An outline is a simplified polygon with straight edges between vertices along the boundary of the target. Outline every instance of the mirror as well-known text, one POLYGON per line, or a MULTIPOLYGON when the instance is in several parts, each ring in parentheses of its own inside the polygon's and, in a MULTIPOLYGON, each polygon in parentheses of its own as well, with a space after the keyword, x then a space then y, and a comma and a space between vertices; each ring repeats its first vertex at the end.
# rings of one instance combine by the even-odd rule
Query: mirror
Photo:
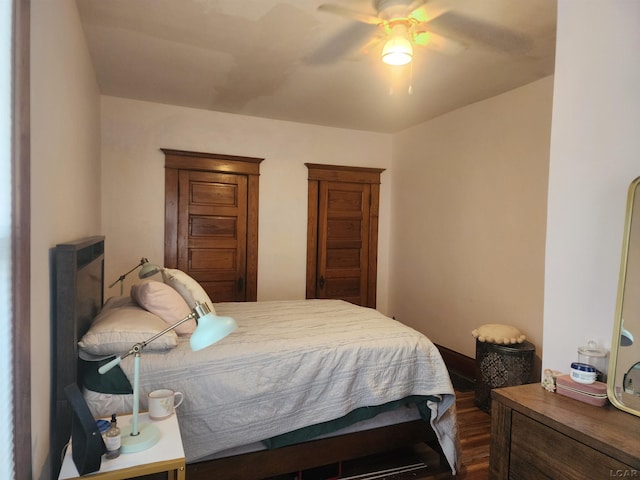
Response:
POLYGON ((633 414, 640 416, 640 195, 637 191, 640 180, 640 176, 632 182, 629 188, 627 199, 627 210, 625 223, 615 321, 612 340, 607 389, 609 399, 616 407, 633 414))

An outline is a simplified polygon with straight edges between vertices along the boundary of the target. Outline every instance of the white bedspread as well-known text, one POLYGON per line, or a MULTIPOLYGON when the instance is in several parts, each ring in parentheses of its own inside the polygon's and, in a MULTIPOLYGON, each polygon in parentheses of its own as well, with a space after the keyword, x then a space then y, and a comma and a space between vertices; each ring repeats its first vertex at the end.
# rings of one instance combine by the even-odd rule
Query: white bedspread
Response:
MULTIPOLYGON (((185 399, 178 412, 187 462, 193 462, 219 451, 261 440, 306 426, 338 418, 359 407, 377 405, 412 395, 440 395, 442 402, 430 402, 431 422, 452 468, 458 470, 458 440, 453 387, 439 352, 429 339, 416 331, 371 309, 359 307, 339 300, 303 300, 242 303, 219 303, 214 305, 217 314, 235 317, 239 327, 237 331, 213 346, 197 352, 190 351, 187 338, 181 339, 177 348, 164 353, 144 352, 141 358, 140 396, 143 400, 150 391, 160 388, 168 388, 185 393, 185 399)), ((129 357, 120 364, 133 384, 133 358, 129 357)))

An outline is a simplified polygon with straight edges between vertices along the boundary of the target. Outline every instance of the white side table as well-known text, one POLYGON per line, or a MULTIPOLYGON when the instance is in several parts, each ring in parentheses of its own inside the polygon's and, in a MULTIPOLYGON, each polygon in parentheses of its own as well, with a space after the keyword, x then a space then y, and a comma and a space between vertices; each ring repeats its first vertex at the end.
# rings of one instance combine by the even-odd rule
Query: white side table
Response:
MULTIPOLYGON (((152 423, 160 429, 161 435, 159 442, 147 450, 135 453, 122 454, 114 459, 106 459, 103 455, 100 470, 80 477, 72 458, 71 445, 67 448, 59 476, 59 480, 85 479, 120 480, 161 472, 168 472, 168 480, 185 480, 185 457, 177 418, 175 414, 161 421, 150 420, 147 413, 139 414, 139 424, 152 423)), ((118 418, 118 426, 130 425, 132 415, 123 415, 118 418)))

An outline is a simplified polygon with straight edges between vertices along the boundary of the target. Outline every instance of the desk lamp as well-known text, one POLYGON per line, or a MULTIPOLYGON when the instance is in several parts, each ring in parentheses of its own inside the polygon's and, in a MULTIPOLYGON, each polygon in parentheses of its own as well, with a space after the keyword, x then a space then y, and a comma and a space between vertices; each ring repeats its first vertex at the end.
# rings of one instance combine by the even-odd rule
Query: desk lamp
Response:
POLYGON ((139 412, 139 379, 140 357, 142 351, 146 345, 191 319, 197 319, 197 327, 190 337, 190 346, 193 351, 201 350, 221 340, 234 331, 238 326, 232 317, 222 317, 214 315, 207 304, 196 303, 190 314, 181 320, 143 342, 135 344, 129 351, 100 367, 97 372, 104 374, 119 364, 122 360, 130 355, 134 355, 133 413, 131 426, 121 427, 121 453, 133 453, 145 450, 156 444, 160 438, 160 432, 157 426, 150 424, 144 424, 139 428, 138 422, 139 412))
POLYGON ((109 289, 110 288, 114 287, 119 281, 120 285, 120 295, 123 296, 123 282, 127 275, 128 275, 138 268, 142 267, 138 275, 140 279, 145 279, 150 277, 161 271, 160 270, 160 267, 154 264, 150 263, 148 259, 144 257, 142 257, 139 263, 130 270, 122 275, 115 281, 109 285, 109 289))

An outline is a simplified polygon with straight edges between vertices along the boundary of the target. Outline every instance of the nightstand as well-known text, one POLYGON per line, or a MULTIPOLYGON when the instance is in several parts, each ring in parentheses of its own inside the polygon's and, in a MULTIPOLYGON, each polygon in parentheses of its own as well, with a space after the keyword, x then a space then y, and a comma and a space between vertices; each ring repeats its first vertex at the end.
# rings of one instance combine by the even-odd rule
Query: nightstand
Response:
MULTIPOLYGON (((161 435, 159 442, 147 450, 135 453, 122 454, 114 459, 106 459, 103 455, 100 470, 80 477, 73 461, 71 453, 71 445, 67 448, 59 476, 59 480, 85 479, 120 480, 161 472, 168 472, 168 480, 185 480, 185 457, 177 417, 175 413, 166 419, 159 421, 150 420, 147 413, 139 414, 139 424, 152 423, 160 429, 161 435)), ((119 427, 131 424, 132 415, 123 415, 117 418, 119 427)))

